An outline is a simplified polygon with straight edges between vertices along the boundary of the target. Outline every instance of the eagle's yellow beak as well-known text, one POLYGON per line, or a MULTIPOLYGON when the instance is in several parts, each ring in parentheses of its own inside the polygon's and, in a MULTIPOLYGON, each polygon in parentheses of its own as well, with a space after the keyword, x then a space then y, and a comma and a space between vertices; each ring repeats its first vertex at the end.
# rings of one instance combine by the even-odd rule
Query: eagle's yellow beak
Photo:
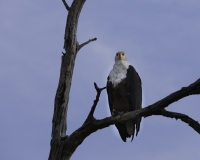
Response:
POLYGON ((122 60, 122 54, 120 54, 119 57, 120 60, 122 60))

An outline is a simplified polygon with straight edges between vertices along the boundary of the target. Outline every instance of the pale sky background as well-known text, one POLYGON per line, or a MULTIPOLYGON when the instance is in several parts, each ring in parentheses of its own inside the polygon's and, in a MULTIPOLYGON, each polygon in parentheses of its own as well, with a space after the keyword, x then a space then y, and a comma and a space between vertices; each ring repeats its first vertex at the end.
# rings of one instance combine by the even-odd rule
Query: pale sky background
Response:
MULTIPOLYGON (((87 45, 78 53, 71 88, 68 115, 68 135, 82 125, 92 105, 96 95, 93 82, 97 83, 99 87, 105 87, 106 79, 114 63, 114 56, 117 51, 125 51, 129 61, 137 70, 142 80, 143 90, 143 107, 148 106, 182 87, 187 86, 200 78, 200 0, 137 0, 133 1, 115 0, 87 0, 81 13, 77 34, 79 43, 86 41, 97 36, 98 40, 87 45)), ((0 135, 0 160, 47 160, 49 155, 54 100, 59 78, 61 57, 63 49, 65 27, 67 12, 61 1, 45 0, 40 1, 28 0, 9 1, 1 0, 0 5, 0 123, 1 130, 0 135)), ((108 160, 112 159, 119 160, 124 159, 129 160, 133 159, 142 160, 200 160, 200 135, 180 120, 171 119, 159 116, 154 116, 143 119, 141 131, 131 144, 130 139, 125 144, 120 138, 114 126, 97 131, 87 138, 78 148, 71 159, 76 160, 108 160)), ((166 109, 187 114, 196 120, 200 122, 200 96, 190 96, 171 105, 166 109)), ((100 119, 110 116, 105 89, 101 95, 99 103, 95 112, 95 118, 100 119)), ((67 2, 71 4, 72 0, 67 2)))

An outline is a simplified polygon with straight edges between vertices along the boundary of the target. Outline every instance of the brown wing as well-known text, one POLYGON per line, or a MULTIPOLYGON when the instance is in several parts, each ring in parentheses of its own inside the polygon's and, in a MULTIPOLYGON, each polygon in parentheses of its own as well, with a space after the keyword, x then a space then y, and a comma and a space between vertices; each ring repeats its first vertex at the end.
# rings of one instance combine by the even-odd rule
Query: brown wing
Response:
MULTIPOLYGON (((142 107, 142 87, 141 80, 138 74, 134 68, 133 66, 129 65, 129 67, 127 71, 127 84, 128 96, 128 100, 130 104, 131 111, 132 111, 143 108, 142 107)), ((140 129, 140 126, 141 118, 138 118, 133 121, 134 128, 136 125, 136 137, 140 129)), ((133 137, 132 138, 133 140, 133 137)))
POLYGON ((107 89, 108 98, 109 106, 111 114, 112 114, 113 106, 113 98, 112 93, 113 87, 111 82, 109 82, 109 76, 108 76, 107 80, 106 91, 107 89))
MULTIPOLYGON (((114 90, 113 86, 111 82, 109 82, 109 76, 107 79, 107 84, 106 86, 108 97, 109 106, 111 114, 112 116, 113 107, 114 97, 114 93, 113 95, 114 90)), ((115 125, 117 128, 121 138, 124 142, 126 142, 126 138, 129 137, 130 137, 130 136, 127 131, 126 126, 124 123, 117 123, 119 124, 115 124, 115 125)))

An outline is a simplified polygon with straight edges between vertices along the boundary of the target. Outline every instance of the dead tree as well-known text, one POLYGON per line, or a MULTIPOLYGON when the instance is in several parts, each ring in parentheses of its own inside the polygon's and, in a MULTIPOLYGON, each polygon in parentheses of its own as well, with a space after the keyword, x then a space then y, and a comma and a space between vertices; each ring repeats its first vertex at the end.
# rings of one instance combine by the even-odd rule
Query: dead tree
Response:
POLYGON ((54 113, 52 123, 52 132, 51 147, 49 156, 49 160, 69 160, 72 155, 76 149, 84 140, 88 136, 92 133, 98 130, 120 122, 124 122, 128 120, 134 119, 137 117, 148 117, 154 115, 161 115, 165 117, 179 119, 187 124, 200 134, 200 124, 188 116, 184 114, 168 111, 164 109, 169 106, 169 105, 187 96, 198 94, 200 94, 200 79, 186 87, 183 87, 182 89, 175 92, 153 104, 146 107, 142 109, 124 114, 120 116, 110 117, 99 120, 96 120, 93 116, 96 107, 102 90, 106 88, 100 88, 94 83, 95 88, 97 92, 96 98, 89 114, 82 126, 75 131, 70 135, 66 135, 67 126, 66 121, 68 105, 70 89, 75 61, 78 52, 82 47, 91 42, 96 40, 96 38, 90 39, 84 43, 79 45, 78 41, 76 36, 79 16, 83 6, 86 0, 73 0, 73 1, 70 7, 65 0, 62 1, 68 12, 64 38, 64 47, 65 53, 63 53, 62 58, 60 73, 60 77, 58 86, 55 98, 54 107, 54 113))

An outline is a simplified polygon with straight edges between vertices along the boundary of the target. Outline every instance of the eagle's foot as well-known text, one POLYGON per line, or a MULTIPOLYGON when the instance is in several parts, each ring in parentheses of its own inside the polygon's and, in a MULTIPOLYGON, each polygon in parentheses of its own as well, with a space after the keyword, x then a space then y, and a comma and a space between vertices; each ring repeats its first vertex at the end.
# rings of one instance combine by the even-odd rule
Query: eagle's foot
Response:
POLYGON ((114 108, 112 111, 112 116, 114 116, 118 115, 118 113, 114 108))
POLYGON ((122 111, 120 112, 119 113, 120 117, 121 116, 125 113, 122 111))
POLYGON ((113 108, 112 115, 113 116, 115 116, 120 115, 120 116, 124 114, 124 112, 122 111, 118 111, 114 109, 113 108))

